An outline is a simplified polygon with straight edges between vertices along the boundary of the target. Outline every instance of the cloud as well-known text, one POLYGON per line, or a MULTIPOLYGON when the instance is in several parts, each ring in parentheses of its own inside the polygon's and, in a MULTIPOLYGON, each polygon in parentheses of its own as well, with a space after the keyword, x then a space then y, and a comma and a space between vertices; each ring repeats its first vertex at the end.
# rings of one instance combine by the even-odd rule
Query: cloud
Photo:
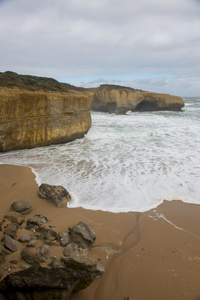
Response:
MULTIPOLYGON (((181 76, 189 76, 194 79, 200 75, 200 20, 199 16, 200 10, 199 1, 195 0, 142 0, 138 1, 134 0, 79 0, 42 0, 38 1, 22 0, 0 1, 0 24, 1 54, 0 63, 2 71, 11 70, 21 73, 26 73, 53 77, 59 79, 64 79, 69 82, 76 80, 87 81, 86 77, 103 78, 121 76, 127 75, 131 78, 132 74, 168 74, 181 78, 181 76)), ((163 85, 157 80, 158 87, 163 85)), ((153 84, 156 88, 156 80, 153 84)))

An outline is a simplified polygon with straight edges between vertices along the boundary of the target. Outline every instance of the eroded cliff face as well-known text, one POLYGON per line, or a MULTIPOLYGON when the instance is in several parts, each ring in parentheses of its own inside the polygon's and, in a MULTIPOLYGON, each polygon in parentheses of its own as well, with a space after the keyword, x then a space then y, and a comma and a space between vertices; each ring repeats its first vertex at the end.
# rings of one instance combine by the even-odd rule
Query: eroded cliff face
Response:
POLYGON ((101 85, 99 88, 95 89, 93 100, 91 106, 92 110, 108 112, 118 114, 123 114, 129 111, 145 111, 168 110, 180 110, 184 105, 184 100, 180 97, 174 96, 166 94, 160 94, 138 90, 136 90, 129 88, 111 85, 101 85))
POLYGON ((77 138, 83 137, 87 132, 91 126, 91 119, 90 108, 93 95, 93 91, 82 91, 70 89, 69 91, 63 92, 58 92, 39 90, 33 91, 24 89, 20 89, 16 87, 11 88, 3 87, 0 90, 0 151, 5 151, 15 149, 28 148, 58 143, 62 143, 71 141, 77 138))

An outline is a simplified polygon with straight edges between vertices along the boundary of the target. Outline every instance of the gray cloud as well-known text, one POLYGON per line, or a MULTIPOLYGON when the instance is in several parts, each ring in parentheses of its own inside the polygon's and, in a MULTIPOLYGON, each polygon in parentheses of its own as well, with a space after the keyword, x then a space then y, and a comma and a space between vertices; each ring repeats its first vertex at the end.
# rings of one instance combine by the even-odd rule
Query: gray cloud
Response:
MULTIPOLYGON (((22 0, 0 1, 0 37, 1 41, 0 54, 0 65, 2 71, 11 70, 21 73, 26 73, 52 77, 70 82, 87 81, 86 77, 94 77, 94 81, 99 78, 107 78, 115 80, 117 76, 129 76, 130 83, 132 74, 144 74, 148 73, 151 80, 151 87, 162 89, 170 86, 163 79, 159 79, 160 74, 168 74, 172 77, 179 78, 177 85, 177 92, 181 91, 179 85, 184 82, 183 77, 187 76, 191 80, 199 80, 200 70, 200 20, 199 16, 200 10, 200 2, 196 0, 142 0, 138 1, 134 0, 78 0, 42 0, 38 1, 22 0), (157 81, 150 76, 157 75, 157 81)), ((142 76, 138 76, 138 84, 142 76)), ((200 92, 197 88, 193 93, 200 92)))

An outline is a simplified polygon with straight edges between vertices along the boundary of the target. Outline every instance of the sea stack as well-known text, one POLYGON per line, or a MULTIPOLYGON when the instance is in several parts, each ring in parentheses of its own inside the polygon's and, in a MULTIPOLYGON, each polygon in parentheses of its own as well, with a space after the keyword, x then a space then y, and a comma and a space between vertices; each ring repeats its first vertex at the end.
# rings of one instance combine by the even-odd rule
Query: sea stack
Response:
POLYGON ((128 111, 159 111, 166 110, 179 111, 184 106, 184 102, 181 97, 165 94, 161 94, 139 90, 131 88, 114 85, 101 85, 100 87, 95 89, 92 104, 91 106, 92 110, 112 113, 119 114, 124 114, 128 111))
POLYGON ((93 92, 79 88, 66 84, 60 83, 54 79, 32 76, 19 75, 12 72, 0 73, 0 151, 6 151, 14 149, 28 148, 59 143, 65 143, 84 136, 91 126, 91 118, 90 109, 93 92))

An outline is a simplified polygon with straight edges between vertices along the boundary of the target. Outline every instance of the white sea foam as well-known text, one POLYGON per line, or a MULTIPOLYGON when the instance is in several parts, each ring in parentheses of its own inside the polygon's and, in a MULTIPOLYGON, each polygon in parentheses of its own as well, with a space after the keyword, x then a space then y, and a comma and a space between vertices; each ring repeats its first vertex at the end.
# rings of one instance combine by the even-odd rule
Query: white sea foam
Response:
POLYGON ((114 212, 139 211, 145 211, 156 206, 164 200, 178 199, 187 202, 200 203, 200 187, 199 183, 200 171, 200 99, 186 99, 186 106, 183 112, 129 113, 123 116, 119 116, 100 113, 92 113, 93 126, 84 138, 67 144, 55 145, 27 150, 19 150, 0 154, 0 162, 9 164, 28 165, 35 171, 38 184, 45 182, 51 184, 60 184, 64 186, 72 193, 73 199, 69 206, 74 207, 80 206, 85 208, 106 210, 114 212))

